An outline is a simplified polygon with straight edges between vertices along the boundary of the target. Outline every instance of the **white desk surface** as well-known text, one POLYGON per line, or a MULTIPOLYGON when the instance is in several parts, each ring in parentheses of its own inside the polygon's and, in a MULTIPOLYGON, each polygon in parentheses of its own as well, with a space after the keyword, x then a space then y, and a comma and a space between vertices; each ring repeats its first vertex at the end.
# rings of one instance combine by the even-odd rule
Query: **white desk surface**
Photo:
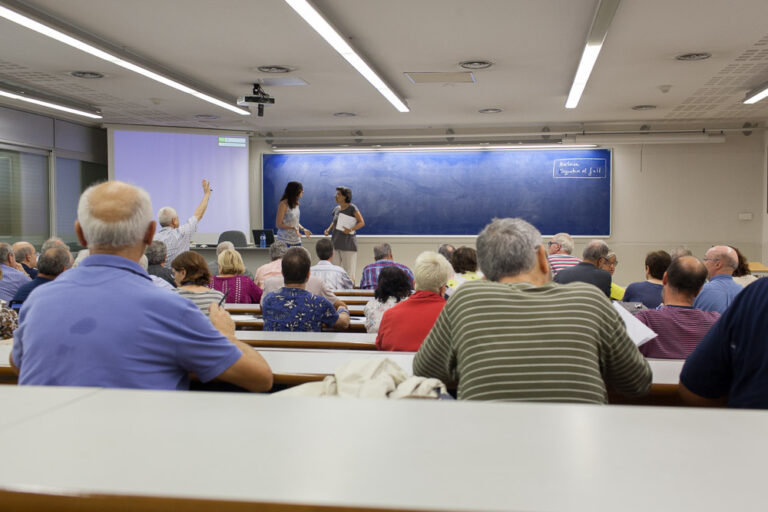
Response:
POLYGON ((357 343, 367 345, 374 345, 377 334, 373 333, 328 332, 314 333, 316 332, 281 332, 269 331, 237 330, 235 336, 242 341, 297 341, 320 342, 334 342, 357 343))
POLYGON ((388 358, 397 364, 408 374, 412 374, 412 363, 415 352, 377 352, 353 350, 281 348, 266 347, 257 349, 270 366, 274 374, 287 375, 332 375, 338 367, 352 359, 381 359, 388 358))
MULTIPOLYGON (((768 412, 645 407, 641 408, 551 404, 365 400, 281 397, 240 394, 101 390, 3 430, 0 488, 55 494, 118 494, 267 502, 281 504, 459 511, 680 511, 765 510, 765 462, 768 455, 768 412)), ((23 401, 13 396, 28 391, 9 387, 0 397, 4 411, 23 401)), ((57 390, 32 387, 25 399, 41 402, 57 390)))
POLYGON ((339 289, 332 292, 338 296, 364 296, 369 298, 373 297, 375 290, 359 289, 339 289))
MULTIPOLYGON (((260 304, 234 304, 228 303, 223 306, 229 312, 235 311, 239 313, 254 314, 261 314, 261 308, 260 304)), ((360 316, 364 314, 364 305, 347 305, 351 315, 356 316, 360 316)))

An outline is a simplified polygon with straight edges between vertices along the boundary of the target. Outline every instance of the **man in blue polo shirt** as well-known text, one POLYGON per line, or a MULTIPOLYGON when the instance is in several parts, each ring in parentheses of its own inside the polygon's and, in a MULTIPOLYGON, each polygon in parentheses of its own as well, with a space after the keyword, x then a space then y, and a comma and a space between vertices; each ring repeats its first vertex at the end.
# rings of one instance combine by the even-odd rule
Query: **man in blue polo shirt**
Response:
POLYGON ((691 405, 708 405, 768 409, 768 314, 768 279, 762 278, 751 284, 738 294, 728 309, 688 357, 680 375, 680 394, 683 401, 691 405))
POLYGON ((22 309, 12 352, 12 362, 19 370, 19 384, 38 385, 93 386, 120 388, 188 389, 190 371, 204 382, 218 378, 253 391, 265 391, 272 387, 272 373, 260 354, 234 337, 234 322, 224 310, 212 304, 209 321, 189 300, 156 287, 138 263, 155 232, 150 198, 144 190, 118 181, 110 181, 87 189, 80 198, 75 229, 81 244, 89 248, 91 255, 78 266, 31 294, 22 309))
POLYGON ((738 256, 733 248, 726 246, 714 246, 707 251, 703 260, 708 272, 709 282, 705 284, 692 306, 698 309, 717 312, 723 314, 743 288, 733 280, 732 274, 738 265, 738 256))

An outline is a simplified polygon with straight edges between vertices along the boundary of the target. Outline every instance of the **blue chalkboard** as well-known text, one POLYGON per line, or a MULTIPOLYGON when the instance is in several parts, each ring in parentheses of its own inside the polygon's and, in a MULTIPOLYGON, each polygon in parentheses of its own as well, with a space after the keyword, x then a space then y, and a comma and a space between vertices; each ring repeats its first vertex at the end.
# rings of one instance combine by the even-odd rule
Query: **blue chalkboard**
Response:
POLYGON ((359 235, 476 235, 493 217, 521 217, 532 223, 546 236, 562 231, 581 236, 610 236, 611 152, 605 149, 558 150, 482 151, 462 152, 390 152, 311 154, 265 154, 263 158, 263 203, 265 228, 273 227, 277 205, 288 181, 300 181, 305 189, 300 205, 302 225, 319 234, 330 224, 336 186, 348 186, 354 191, 352 201, 360 210, 367 224, 359 235))

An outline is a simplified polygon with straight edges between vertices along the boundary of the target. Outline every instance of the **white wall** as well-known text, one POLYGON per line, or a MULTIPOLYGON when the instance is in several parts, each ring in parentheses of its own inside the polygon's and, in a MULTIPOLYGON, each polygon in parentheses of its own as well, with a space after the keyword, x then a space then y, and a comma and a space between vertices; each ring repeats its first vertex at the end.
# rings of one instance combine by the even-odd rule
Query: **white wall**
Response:
MULTIPOLYGON (((754 132, 750 137, 731 132, 723 144, 618 145, 614 149, 612 219, 612 236, 605 241, 617 252, 619 263, 614 279, 620 285, 644 279, 644 260, 647 252, 659 249, 671 250, 679 245, 688 246, 699 258, 713 244, 726 244, 736 246, 752 261, 764 261, 768 236, 766 206, 765 140, 763 132, 754 132), (753 220, 738 221, 739 212, 752 212, 753 220)), ((446 242, 456 245, 474 245, 474 237, 444 238, 439 237, 395 238, 358 236, 358 280, 363 266, 373 261, 373 246, 383 241, 391 243, 395 260, 411 266, 419 253, 425 250, 436 250, 439 244, 446 242)), ((261 171, 260 152, 267 148, 254 142, 254 180, 260 182, 261 171)), ((580 255, 587 240, 577 240, 576 254, 580 255)), ((314 241, 304 244, 314 254, 314 241)), ((260 211, 262 205, 254 203, 255 210, 260 211)), ((364 205, 359 205, 364 216, 364 205)))

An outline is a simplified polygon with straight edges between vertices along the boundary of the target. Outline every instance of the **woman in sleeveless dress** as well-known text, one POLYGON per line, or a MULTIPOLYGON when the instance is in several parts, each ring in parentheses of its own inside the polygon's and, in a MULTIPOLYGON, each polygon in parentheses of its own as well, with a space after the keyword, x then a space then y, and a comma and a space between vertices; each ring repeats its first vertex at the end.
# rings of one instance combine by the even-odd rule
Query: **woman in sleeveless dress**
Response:
POLYGON ((284 242, 289 246, 301 246, 301 231, 309 239, 312 233, 301 225, 299 220, 300 218, 299 199, 303 194, 303 186, 300 182, 291 181, 287 185, 278 207, 276 218, 276 226, 278 229, 276 239, 284 242))

